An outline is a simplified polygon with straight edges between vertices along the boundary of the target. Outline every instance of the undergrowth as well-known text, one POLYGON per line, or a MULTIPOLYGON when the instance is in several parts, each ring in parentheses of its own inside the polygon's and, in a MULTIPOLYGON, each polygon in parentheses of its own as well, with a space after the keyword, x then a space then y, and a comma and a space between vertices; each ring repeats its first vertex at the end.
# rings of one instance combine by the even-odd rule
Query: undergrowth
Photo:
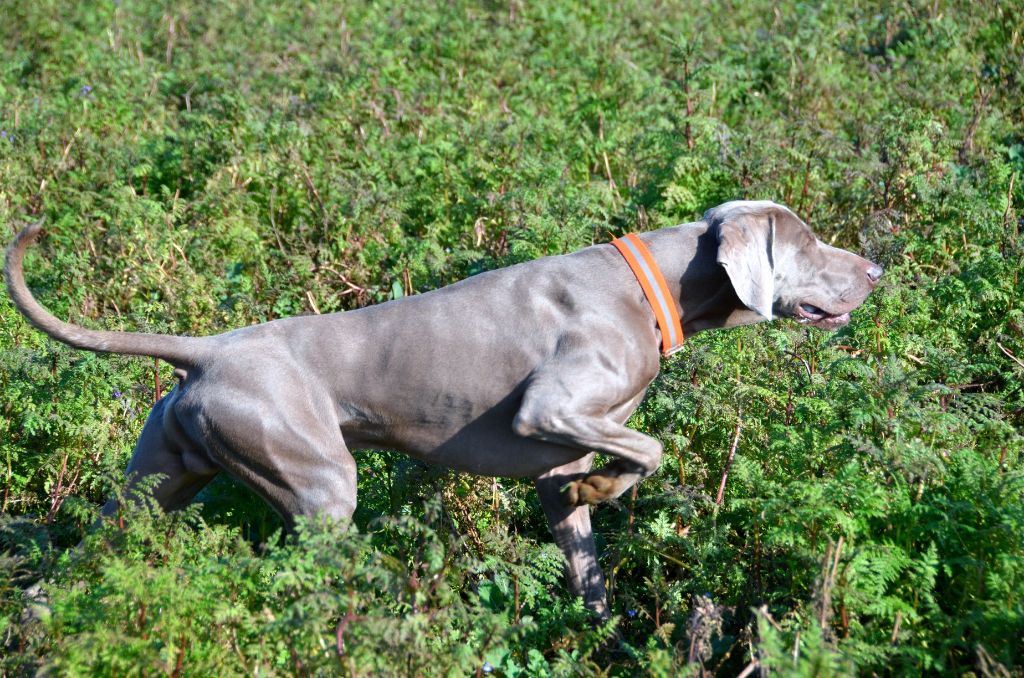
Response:
POLYGON ((883 282, 845 329, 830 335, 783 322, 691 337, 685 350, 669 360, 631 424, 665 443, 666 461, 635 495, 593 511, 614 619, 597 625, 569 594, 530 484, 446 473, 389 452, 360 452, 360 505, 352 525, 307 524, 284 536, 279 519, 241 486, 219 478, 185 511, 166 516, 148 503, 97 524, 98 506, 114 491, 149 406, 174 383, 169 367, 144 360, 79 353, 45 339, 0 299, 0 675, 669 675, 738 674, 747 667, 787 675, 887 674, 1020 675, 1024 668, 1024 285, 1020 211, 1024 165, 1024 6, 1017 2, 673 3, 557 1, 354 4, 67 2, 5 2, 0 40, 0 220, 9 238, 25 223, 43 219, 47 235, 25 265, 33 291, 58 316, 95 327, 204 335, 282 316, 344 310, 432 289, 484 270, 698 218, 705 209, 732 198, 773 199, 793 207, 827 242, 863 253, 887 268, 883 282))

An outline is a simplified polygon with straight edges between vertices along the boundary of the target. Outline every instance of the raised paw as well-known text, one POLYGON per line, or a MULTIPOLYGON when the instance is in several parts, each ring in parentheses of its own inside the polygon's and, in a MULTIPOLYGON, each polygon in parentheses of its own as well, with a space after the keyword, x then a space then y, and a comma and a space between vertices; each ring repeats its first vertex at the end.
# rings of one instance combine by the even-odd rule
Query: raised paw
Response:
POLYGON ((617 478, 599 474, 595 474, 576 481, 571 481, 562 488, 570 505, 579 506, 589 504, 597 504, 617 495, 616 488, 617 478))

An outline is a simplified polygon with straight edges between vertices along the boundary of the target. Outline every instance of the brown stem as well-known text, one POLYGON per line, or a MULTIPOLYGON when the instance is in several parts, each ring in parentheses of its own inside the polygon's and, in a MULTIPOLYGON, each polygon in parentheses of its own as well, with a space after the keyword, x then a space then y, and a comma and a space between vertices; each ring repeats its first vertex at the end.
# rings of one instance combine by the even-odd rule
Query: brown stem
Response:
POLYGON ((181 646, 178 653, 175 668, 172 674, 173 678, 177 678, 182 675, 182 669, 184 657, 188 643, 186 635, 183 633, 180 637, 181 646))
POLYGON ((797 213, 805 215, 805 219, 810 217, 806 215, 804 211, 804 203, 808 193, 809 187, 809 178, 811 167, 812 156, 809 155, 806 162, 801 192, 797 208, 797 213))
POLYGON ((895 618, 894 625, 890 640, 891 644, 895 645, 898 639, 898 636, 902 619, 902 611, 897 611, 895 618))
POLYGON ((165 52, 165 63, 169 66, 172 64, 173 54, 176 38, 176 18, 173 16, 168 16, 168 35, 165 52))
POLYGON ((637 497, 638 489, 637 485, 633 485, 631 493, 631 498, 628 511, 627 532, 627 536, 632 537, 633 533, 635 516, 634 513, 636 497, 637 497))
MULTIPOLYGON (((606 177, 608 181, 610 191, 616 198, 621 200, 621 196, 618 191, 617 186, 611 171, 609 158, 606 150, 602 149, 602 156, 606 177)), ((605 142, 603 116, 599 115, 598 124, 598 134, 599 140, 603 147, 605 142)))
POLYGON ((689 82, 689 61, 687 57, 683 62, 684 79, 683 84, 686 100, 686 110, 687 120, 684 127, 684 131, 688 149, 693 151, 694 145, 694 140, 690 120, 693 114, 694 109, 689 82))
POLYGON ((737 673, 737 678, 746 678, 759 668, 759 661, 755 659, 750 662, 738 675, 737 673))
POLYGON ((840 536, 834 547, 830 541, 823 563, 820 596, 817 602, 818 606, 819 622, 823 632, 829 637, 831 637, 830 623, 832 614, 831 594, 835 584, 835 580, 844 543, 844 536, 840 536))
POLYGON ((738 445, 742 428, 742 409, 738 413, 738 418, 733 440, 731 447, 722 476, 718 492, 715 503, 719 506, 723 504, 725 490, 728 474, 734 459, 738 445))
POLYGON ((972 118, 969 123, 965 131, 964 139, 958 153, 958 160, 960 164, 967 164, 970 154, 973 150, 974 137, 980 122, 981 116, 987 104, 992 93, 991 89, 986 91, 983 87, 979 87, 979 97, 975 102, 972 118))
POLYGON ((154 365, 153 369, 155 390, 154 397, 154 404, 160 400, 162 396, 162 389, 159 372, 159 359, 154 357, 154 365))
MULTIPOLYGON (((1007 205, 1003 215, 1003 225, 1005 230, 1009 231, 1009 228, 1011 220, 1011 214, 1013 210, 1013 193, 1014 185, 1017 175, 1016 171, 1010 176, 1007 194, 1007 205)), ((1017 232, 1017 225, 1014 221, 1014 236, 1017 232)))
POLYGON ((67 467, 68 454, 64 454, 61 465, 59 470, 56 483, 51 495, 51 507, 48 513, 46 521, 49 524, 53 522, 54 518, 62 503, 62 494, 64 477, 67 467))
POLYGON ((146 610, 147 609, 144 601, 140 601, 140 607, 136 622, 136 626, 140 632, 140 636, 143 640, 147 639, 147 634, 145 630, 146 610))
POLYGON ((520 623, 520 583, 518 575, 514 575, 514 623, 518 626, 520 623))

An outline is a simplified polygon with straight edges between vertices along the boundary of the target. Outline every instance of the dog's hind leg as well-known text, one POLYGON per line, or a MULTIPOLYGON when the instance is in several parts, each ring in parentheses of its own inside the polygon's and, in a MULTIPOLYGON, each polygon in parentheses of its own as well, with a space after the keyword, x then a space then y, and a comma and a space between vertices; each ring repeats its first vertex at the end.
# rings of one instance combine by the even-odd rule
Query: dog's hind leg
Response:
POLYGON ((294 527, 296 518, 321 516, 337 520, 348 520, 356 508, 357 475, 356 464, 342 437, 340 429, 320 420, 315 414, 299 410, 267 416, 267 412, 242 406, 218 420, 218 426, 212 437, 211 456, 223 470, 244 483, 268 502, 281 516, 289 528, 294 527))
POLYGON ((535 479, 535 485, 552 533, 567 562, 567 574, 571 591, 582 598, 586 607, 603 619, 608 617, 604 576, 598 563, 595 543, 592 532, 589 506, 571 506, 566 503, 562 487, 586 474, 590 469, 594 454, 589 454, 581 459, 551 470, 535 479))
MULTIPOLYGON (((152 496, 164 511, 172 511, 186 506, 203 487, 211 481, 220 470, 187 439, 173 410, 178 392, 172 391, 154 406, 145 424, 126 471, 129 492, 150 475, 161 474, 161 478, 152 489, 152 496)), ((103 514, 108 516, 117 511, 117 500, 111 499, 103 509, 103 514)))
MULTIPOLYGON (((199 454, 186 437, 174 413, 174 405, 181 392, 174 390, 159 401, 150 412, 136 445, 126 473, 128 479, 127 500, 135 500, 131 493, 147 477, 159 474, 161 478, 152 489, 152 496, 164 511, 172 511, 187 505, 194 497, 220 470, 199 454)), ((48 606, 45 582, 38 581, 26 589, 24 595, 28 604, 23 614, 23 621, 41 618, 48 606)), ((120 503, 112 497, 103 507, 101 517, 108 518, 117 515, 120 503)), ((75 556, 82 555, 82 542, 72 552, 75 556)))

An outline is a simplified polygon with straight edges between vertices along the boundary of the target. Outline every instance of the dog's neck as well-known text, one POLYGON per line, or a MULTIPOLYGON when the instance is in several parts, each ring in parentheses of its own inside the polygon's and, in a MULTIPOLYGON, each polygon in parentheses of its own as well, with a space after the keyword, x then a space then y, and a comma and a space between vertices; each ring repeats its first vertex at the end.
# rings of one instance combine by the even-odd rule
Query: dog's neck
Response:
POLYGON ((650 249, 679 308, 684 334, 688 337, 705 330, 731 327, 759 322, 764 318, 746 307, 739 299, 724 269, 717 261, 718 244, 716 234, 710 230, 705 222, 697 222, 642 234, 643 239, 650 249), (679 253, 693 253, 682 258, 679 253))

